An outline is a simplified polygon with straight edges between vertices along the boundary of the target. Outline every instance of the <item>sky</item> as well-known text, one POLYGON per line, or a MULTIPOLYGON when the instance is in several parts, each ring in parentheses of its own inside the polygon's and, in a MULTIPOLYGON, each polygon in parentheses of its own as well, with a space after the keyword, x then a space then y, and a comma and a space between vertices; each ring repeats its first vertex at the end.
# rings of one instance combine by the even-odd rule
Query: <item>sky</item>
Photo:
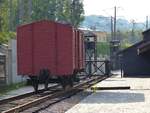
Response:
POLYGON ((117 8, 117 18, 125 18, 130 21, 134 20, 138 22, 142 22, 146 21, 146 16, 149 16, 149 21, 150 19, 150 0, 84 0, 84 5, 85 15, 96 15, 113 16, 114 14, 114 6, 118 7, 117 8))

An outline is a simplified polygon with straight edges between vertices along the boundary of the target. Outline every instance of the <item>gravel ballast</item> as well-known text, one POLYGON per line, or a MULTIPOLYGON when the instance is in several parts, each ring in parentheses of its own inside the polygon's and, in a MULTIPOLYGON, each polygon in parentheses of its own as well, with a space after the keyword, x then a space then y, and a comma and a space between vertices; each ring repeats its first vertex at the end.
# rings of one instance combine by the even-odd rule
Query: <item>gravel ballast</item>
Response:
POLYGON ((71 96, 71 97, 64 100, 60 102, 50 106, 46 107, 48 105, 53 101, 50 100, 46 101, 46 102, 39 105, 35 107, 34 107, 22 112, 23 113, 30 113, 39 111, 37 112, 40 113, 64 113, 69 109, 80 102, 82 100, 86 97, 92 93, 93 92, 88 91, 85 91, 81 92, 75 95, 76 96, 71 96), (41 109, 40 111, 38 110, 41 109))

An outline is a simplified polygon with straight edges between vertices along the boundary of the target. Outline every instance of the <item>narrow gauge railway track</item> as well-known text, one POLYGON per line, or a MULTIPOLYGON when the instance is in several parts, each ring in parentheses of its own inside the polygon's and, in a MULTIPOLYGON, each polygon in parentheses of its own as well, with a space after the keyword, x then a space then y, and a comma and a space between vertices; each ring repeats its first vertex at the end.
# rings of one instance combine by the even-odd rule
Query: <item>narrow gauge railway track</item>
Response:
MULTIPOLYGON (((23 99, 23 98, 31 96, 35 94, 35 92, 33 91, 31 92, 27 92, 29 93, 22 94, 15 96, 10 97, 5 99, 0 100, 0 106, 5 103, 11 102, 19 99, 23 99)), ((52 90, 60 86, 61 85, 55 84, 57 85, 50 86, 49 85, 48 90, 52 90)), ((39 89, 39 94, 44 92, 45 90, 45 88, 41 89, 39 89)), ((1 108, 0 110, 1 112, 1 108)))
MULTIPOLYGON (((107 78, 108 77, 102 76, 94 76, 89 79, 84 80, 83 79, 81 83, 75 84, 73 88, 66 91, 62 90, 59 90, 47 91, 43 93, 39 94, 33 95, 29 97, 18 100, 13 101, 3 104, 0 105, 0 110, 1 110, 0 112, 5 113, 16 113, 20 112, 37 105, 44 102, 49 99, 49 100, 52 99, 57 98, 62 96, 67 95, 66 97, 77 93, 78 92, 88 88, 96 83, 97 83, 107 78)), ((56 103, 58 101, 62 100, 62 98, 59 100, 55 100, 57 101, 52 103, 56 103)))
MULTIPOLYGON (((14 101, 20 99, 24 99, 22 98, 28 97, 36 94, 35 93, 34 91, 31 92, 27 92, 29 93, 22 94, 15 96, 10 97, 5 99, 0 100, 0 106, 3 104, 14 101)), ((48 90, 52 90, 51 91, 56 89, 57 88, 61 87, 60 84, 56 84, 51 86, 50 87, 49 85, 48 90)), ((45 90, 45 88, 41 89, 39 89, 38 93, 39 91, 39 94, 44 92, 45 90)), ((88 77, 82 76, 80 76, 80 80, 83 80, 87 78, 88 77)), ((1 106, 0 108, 0 113, 1 111, 1 106)))
MULTIPOLYGON (((35 93, 34 91, 30 92, 27 93, 23 94, 22 94, 15 96, 10 97, 5 99, 1 99, 0 102, 0 113, 1 111, 1 105, 6 103, 14 101, 20 99, 24 99, 22 98, 28 97, 36 94, 35 93)), ((50 91, 57 89, 55 88, 61 87, 60 84, 56 84, 51 86, 50 87, 49 85, 48 90, 52 90, 50 91)), ((45 88, 41 89, 39 89, 38 93, 39 91, 39 94, 44 92, 45 90, 45 88)), ((80 80, 83 80, 87 78, 88 77, 83 76, 85 77, 81 76, 83 77, 80 77, 80 80)))

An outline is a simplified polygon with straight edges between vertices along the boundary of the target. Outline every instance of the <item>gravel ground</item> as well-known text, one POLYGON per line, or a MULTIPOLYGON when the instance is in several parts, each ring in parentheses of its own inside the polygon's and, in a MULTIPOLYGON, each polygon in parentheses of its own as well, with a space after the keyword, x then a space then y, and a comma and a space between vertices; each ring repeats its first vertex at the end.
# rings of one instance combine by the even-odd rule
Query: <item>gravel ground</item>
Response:
POLYGON ((43 103, 42 104, 37 106, 33 108, 31 108, 21 113, 32 113, 36 111, 40 108, 44 108, 45 109, 37 112, 40 113, 64 113, 69 109, 80 102, 82 100, 89 95, 93 93, 92 92, 86 91, 82 92, 81 92, 76 95, 66 99, 60 102, 48 107, 45 107, 51 103, 51 99, 50 101, 45 101, 47 102, 43 103))

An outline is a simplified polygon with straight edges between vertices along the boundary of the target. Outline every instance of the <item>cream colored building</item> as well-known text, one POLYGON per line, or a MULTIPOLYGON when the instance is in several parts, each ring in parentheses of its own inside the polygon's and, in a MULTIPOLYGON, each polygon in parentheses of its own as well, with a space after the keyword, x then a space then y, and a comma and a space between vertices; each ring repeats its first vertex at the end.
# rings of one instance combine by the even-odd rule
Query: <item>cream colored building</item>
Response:
POLYGON ((106 32, 98 31, 93 31, 93 32, 97 37, 97 42, 107 42, 107 33, 106 32))

